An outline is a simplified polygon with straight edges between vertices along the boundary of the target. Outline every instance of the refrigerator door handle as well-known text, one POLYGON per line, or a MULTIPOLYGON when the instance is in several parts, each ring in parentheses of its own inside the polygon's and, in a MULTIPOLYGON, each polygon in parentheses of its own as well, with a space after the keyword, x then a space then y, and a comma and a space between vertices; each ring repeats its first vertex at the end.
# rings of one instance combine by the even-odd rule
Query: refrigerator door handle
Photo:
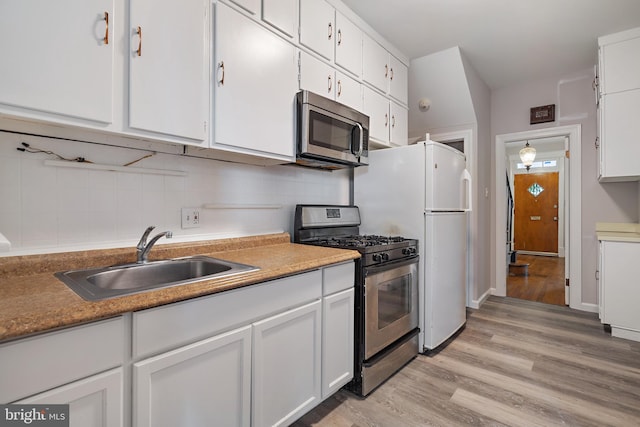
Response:
POLYGON ((468 212, 472 212, 472 178, 470 173, 465 168, 462 173, 461 179, 464 183, 464 187, 466 196, 466 206, 463 207, 463 211, 468 212))

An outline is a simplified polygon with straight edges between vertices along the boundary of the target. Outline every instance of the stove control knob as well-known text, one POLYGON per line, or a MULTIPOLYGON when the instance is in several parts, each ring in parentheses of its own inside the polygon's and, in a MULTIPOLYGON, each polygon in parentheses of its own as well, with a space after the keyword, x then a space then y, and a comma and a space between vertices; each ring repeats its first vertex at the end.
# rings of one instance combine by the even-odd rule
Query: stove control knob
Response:
POLYGON ((382 260, 382 255, 377 253, 372 255, 372 260, 375 262, 381 262, 382 260))
POLYGON ((411 255, 416 254, 416 248, 412 247, 408 247, 410 248, 405 248, 402 250, 402 254, 405 255, 411 255))
POLYGON ((387 261, 389 260, 389 256, 388 253, 382 253, 382 257, 383 261, 387 261))

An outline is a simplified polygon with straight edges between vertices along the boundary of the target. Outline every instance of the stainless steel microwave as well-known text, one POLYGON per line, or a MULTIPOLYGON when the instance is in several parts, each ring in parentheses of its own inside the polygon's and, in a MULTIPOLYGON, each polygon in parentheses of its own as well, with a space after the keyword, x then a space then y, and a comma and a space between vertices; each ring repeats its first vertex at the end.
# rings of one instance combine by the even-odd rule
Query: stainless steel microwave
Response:
POLYGON ((304 90, 297 93, 297 156, 296 163, 302 165, 330 169, 337 169, 357 166, 368 165, 369 125, 369 117, 354 109, 337 102, 308 91, 304 90))

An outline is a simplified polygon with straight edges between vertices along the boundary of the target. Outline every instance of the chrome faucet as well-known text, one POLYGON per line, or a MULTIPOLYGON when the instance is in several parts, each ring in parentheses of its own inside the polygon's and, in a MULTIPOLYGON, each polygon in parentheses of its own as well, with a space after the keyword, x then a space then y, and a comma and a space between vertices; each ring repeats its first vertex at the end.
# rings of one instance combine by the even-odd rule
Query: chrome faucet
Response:
POLYGON ((156 235, 147 243, 146 241, 150 233, 156 226, 149 226, 145 231, 136 247, 137 251, 137 263, 140 264, 146 263, 148 260, 148 254, 151 249, 158 240, 163 237, 172 238, 172 231, 167 231, 163 232, 156 235))

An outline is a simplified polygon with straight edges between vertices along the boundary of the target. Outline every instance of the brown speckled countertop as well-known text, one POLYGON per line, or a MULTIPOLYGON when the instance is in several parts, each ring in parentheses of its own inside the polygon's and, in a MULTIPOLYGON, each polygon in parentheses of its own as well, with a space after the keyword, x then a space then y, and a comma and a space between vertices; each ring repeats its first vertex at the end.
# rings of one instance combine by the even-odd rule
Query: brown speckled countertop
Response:
POLYGON ((353 251, 290 243, 289 233, 184 243, 156 245, 150 253, 149 259, 154 260, 196 255, 203 255, 260 267, 257 271, 224 278, 209 280, 95 302, 86 301, 52 275, 54 272, 135 262, 135 248, 124 248, 0 258, 0 341, 114 316, 121 314, 245 286, 358 258, 360 253, 353 251))

